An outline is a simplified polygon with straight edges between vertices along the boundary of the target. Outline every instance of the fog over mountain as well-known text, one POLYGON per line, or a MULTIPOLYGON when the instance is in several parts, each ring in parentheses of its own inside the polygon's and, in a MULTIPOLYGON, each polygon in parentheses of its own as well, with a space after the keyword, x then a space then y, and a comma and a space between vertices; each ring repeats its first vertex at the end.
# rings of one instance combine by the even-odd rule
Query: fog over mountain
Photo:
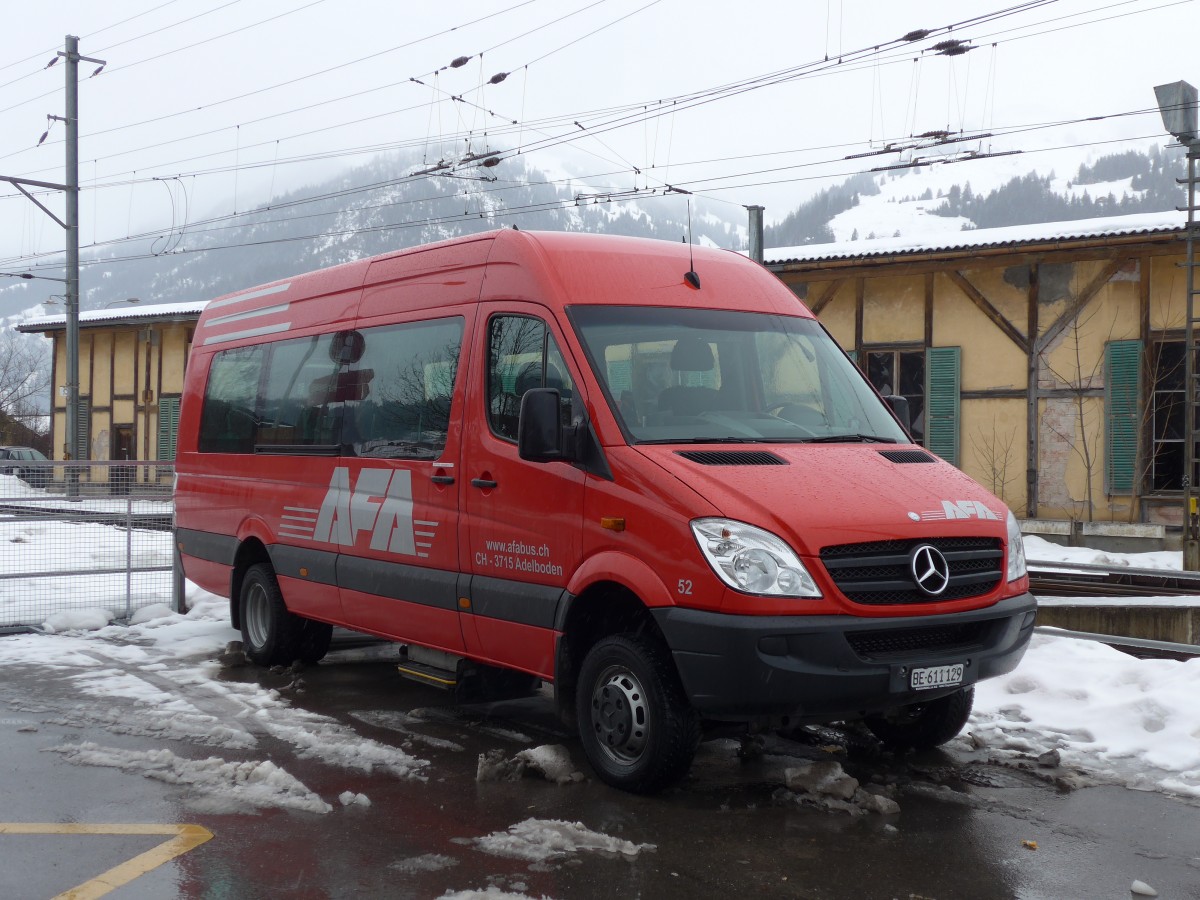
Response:
MULTIPOLYGON (((690 233, 695 243, 741 250, 747 247, 747 213, 742 207, 701 197, 589 183, 565 173, 533 169, 522 156, 507 157, 501 166, 469 168, 454 175, 419 175, 429 164, 417 156, 384 155, 332 179, 298 188, 247 214, 198 217, 156 237, 123 241, 81 251, 81 310, 91 310, 135 296, 145 304, 203 300, 279 278, 409 246, 516 224, 521 229, 619 234, 682 241, 690 233)), ((1013 156, 967 165, 945 165, 859 174, 823 190, 782 218, 768 206, 765 245, 769 248, 879 237, 931 235, 968 229, 1171 210, 1182 203, 1183 190, 1175 181, 1185 170, 1182 152, 1149 147, 1146 151, 1126 151, 1079 162, 1079 156, 1031 157, 1013 156)), ((63 308, 39 305, 61 286, 50 281, 15 281, 0 285, 0 313, 10 323, 63 308)))

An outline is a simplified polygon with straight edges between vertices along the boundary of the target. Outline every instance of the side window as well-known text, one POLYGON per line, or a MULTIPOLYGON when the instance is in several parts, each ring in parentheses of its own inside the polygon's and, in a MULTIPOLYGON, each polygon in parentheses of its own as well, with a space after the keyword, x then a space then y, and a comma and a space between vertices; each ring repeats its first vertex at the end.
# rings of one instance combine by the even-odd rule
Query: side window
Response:
POLYGON ((202 409, 199 442, 199 452, 228 452, 253 453, 256 421, 255 409, 259 383, 265 354, 262 346, 253 346, 222 351, 213 356, 202 409))
POLYGON ((487 394, 489 423, 494 433, 507 440, 516 441, 521 398, 527 390, 540 387, 550 387, 561 391, 563 424, 570 424, 574 388, 569 371, 559 347, 541 319, 525 316, 494 316, 489 323, 488 341, 487 394))
POLYGON ((342 441, 359 457, 436 459, 446 444, 464 325, 461 317, 433 321, 379 327, 361 330, 364 350, 352 374, 358 398, 347 407, 342 441))
POLYGON ((261 447, 332 445, 338 443, 344 401, 338 363, 332 351, 333 335, 320 335, 298 340, 286 341, 271 345, 268 373, 263 388, 261 420, 257 429, 254 444, 261 447))

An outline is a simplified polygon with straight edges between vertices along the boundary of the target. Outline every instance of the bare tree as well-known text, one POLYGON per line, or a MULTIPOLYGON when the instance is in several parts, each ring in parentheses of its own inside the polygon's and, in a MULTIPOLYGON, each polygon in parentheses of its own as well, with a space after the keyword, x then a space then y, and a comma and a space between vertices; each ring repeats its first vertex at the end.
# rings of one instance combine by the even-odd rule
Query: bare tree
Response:
POLYGON ((50 383, 50 371, 48 353, 44 341, 25 337, 6 329, 0 332, 0 427, 3 431, 2 439, 8 441, 23 441, 14 423, 39 434, 45 432, 45 412, 39 408, 39 400, 43 400, 50 383))
POLYGON ((989 434, 982 427, 970 438, 976 457, 983 465, 991 492, 1008 504, 1007 489, 1014 477, 1012 473, 1016 470, 1015 449, 1015 431, 1011 429, 1000 429, 997 420, 994 416, 989 434))

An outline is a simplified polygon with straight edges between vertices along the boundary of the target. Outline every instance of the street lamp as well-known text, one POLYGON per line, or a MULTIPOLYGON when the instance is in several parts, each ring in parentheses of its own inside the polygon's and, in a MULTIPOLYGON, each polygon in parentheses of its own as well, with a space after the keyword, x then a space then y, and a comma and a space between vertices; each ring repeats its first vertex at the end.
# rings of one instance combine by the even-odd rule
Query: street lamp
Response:
POLYGON ((140 302, 140 298, 134 297, 124 299, 111 301, 105 304, 104 308, 106 309, 118 304, 124 303, 129 304, 136 304, 140 302))
POLYGON ((1185 80, 1154 87, 1164 127, 1187 151, 1186 299, 1185 362, 1185 454, 1182 484, 1184 499, 1183 570, 1200 572, 1200 515, 1197 508, 1197 486, 1195 481, 1197 430, 1196 405, 1200 395, 1195 382, 1197 368, 1195 334, 1195 240, 1197 220, 1195 214, 1196 159, 1200 154, 1200 139, 1197 135, 1197 89, 1185 80))

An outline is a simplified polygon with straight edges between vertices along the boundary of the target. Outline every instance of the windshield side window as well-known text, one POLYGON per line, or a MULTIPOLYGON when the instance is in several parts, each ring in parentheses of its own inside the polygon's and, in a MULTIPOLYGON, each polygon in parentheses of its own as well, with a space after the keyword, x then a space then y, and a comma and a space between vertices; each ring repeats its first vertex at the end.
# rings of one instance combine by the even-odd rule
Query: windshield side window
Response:
POLYGON ((520 315, 497 315, 490 320, 488 336, 487 395, 489 425, 493 433, 509 441, 516 441, 521 398, 529 389, 545 387, 557 389, 560 393, 563 425, 570 424, 574 385, 564 358, 553 336, 541 319, 520 315))

